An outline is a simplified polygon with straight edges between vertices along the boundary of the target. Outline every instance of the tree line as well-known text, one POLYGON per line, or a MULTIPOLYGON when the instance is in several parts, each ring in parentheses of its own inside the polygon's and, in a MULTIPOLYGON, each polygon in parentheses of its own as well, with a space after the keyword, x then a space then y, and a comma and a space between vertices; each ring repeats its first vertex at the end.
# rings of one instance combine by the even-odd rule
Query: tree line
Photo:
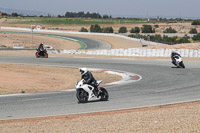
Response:
MULTIPOLYGON (((139 32, 146 33, 155 33, 155 29, 159 27, 158 25, 154 25, 154 27, 153 27, 150 25, 144 25, 140 28, 141 27, 137 27, 131 28, 130 33, 141 33, 139 32)), ((108 27, 102 28, 97 24, 93 25, 91 25, 90 30, 90 32, 106 33, 113 33, 113 31, 114 31, 112 27, 108 27)), ((171 27, 167 28, 162 32, 165 33, 177 33, 177 31, 171 27)), ((122 27, 119 28, 118 32, 121 33, 126 33, 128 32, 127 27, 122 26, 122 27)), ((189 32, 191 34, 197 34, 198 32, 196 28, 191 28, 189 32)), ((83 32, 88 32, 88 30, 86 28, 82 27, 80 31, 83 32)))
POLYGON ((149 41, 155 42, 168 44, 171 45, 185 43, 190 43, 190 37, 186 35, 183 37, 179 37, 175 36, 171 37, 164 35, 162 36, 157 34, 155 35, 146 35, 136 34, 132 34, 128 36, 131 37, 135 38, 142 39, 149 41))
POLYGON ((64 17, 69 18, 101 18, 99 19, 103 18, 107 19, 108 18, 112 18, 111 14, 110 16, 106 15, 103 15, 103 16, 98 13, 94 13, 86 12, 88 13, 82 12, 66 12, 64 17))
MULTIPOLYGON (((86 12, 88 13, 82 12, 66 12, 65 15, 60 15, 56 16, 59 17, 74 18, 90 18, 105 19, 112 18, 112 16, 110 15, 101 15, 98 13, 94 13, 86 12)), ((19 17, 17 16, 26 17, 22 14, 20 14, 15 12, 10 14, 6 13, 3 13, 2 11, 2 16, 8 16, 19 17)), ((41 15, 38 17, 51 17, 53 16, 49 14, 46 16, 41 15)), ((28 15, 26 16, 29 17, 35 17, 35 14, 34 16, 28 15)), ((55 17, 54 15, 53 17, 55 17)))
POLYGON ((159 43, 163 43, 171 45, 185 43, 191 43, 192 41, 199 42, 200 40, 200 33, 197 34, 192 37, 190 37, 186 35, 183 37, 179 37, 175 36, 171 37, 164 35, 162 36, 157 34, 155 35, 148 35, 134 34, 130 34, 129 37, 137 38, 139 39, 143 39, 149 41, 157 42, 159 43))
MULTIPOLYGON (((130 30, 130 33, 135 33, 128 36, 130 37, 147 40, 147 41, 151 41, 155 42, 168 44, 171 45, 183 43, 191 43, 192 39, 194 41, 200 41, 200 34, 199 32, 198 34, 196 29, 191 29, 190 32, 195 32, 196 36, 195 34, 192 38, 186 35, 183 37, 176 37, 178 36, 171 37, 164 35, 163 36, 159 35, 143 35, 139 34, 140 32, 145 33, 155 33, 155 29, 150 25, 143 25, 143 28, 135 27, 130 30)), ((90 32, 101 33, 113 33, 114 31, 112 27, 103 27, 103 28, 97 24, 90 26, 90 32)), ((176 30, 172 29, 174 28, 169 27, 163 32, 166 33, 176 33, 176 30)), ((118 31, 118 33, 127 33, 127 31, 128 31, 126 27, 120 27, 118 31)), ((89 32, 87 28, 82 27, 80 31, 81 32, 89 32)), ((156 27, 158 26, 153 26, 156 27)))

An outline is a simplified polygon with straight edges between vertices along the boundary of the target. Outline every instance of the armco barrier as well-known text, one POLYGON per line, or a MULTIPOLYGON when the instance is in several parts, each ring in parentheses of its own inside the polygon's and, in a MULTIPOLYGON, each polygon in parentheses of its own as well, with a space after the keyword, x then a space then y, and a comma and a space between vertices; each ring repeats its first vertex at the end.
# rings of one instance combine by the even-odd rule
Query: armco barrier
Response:
POLYGON ((186 49, 153 49, 135 48, 131 48, 127 49, 120 49, 102 50, 84 51, 74 50, 70 50, 56 51, 52 51, 50 50, 49 52, 55 53, 78 54, 93 55, 97 55, 114 56, 132 56, 149 57, 169 57, 171 55, 171 51, 175 51, 181 55, 183 57, 200 57, 200 50, 186 49))

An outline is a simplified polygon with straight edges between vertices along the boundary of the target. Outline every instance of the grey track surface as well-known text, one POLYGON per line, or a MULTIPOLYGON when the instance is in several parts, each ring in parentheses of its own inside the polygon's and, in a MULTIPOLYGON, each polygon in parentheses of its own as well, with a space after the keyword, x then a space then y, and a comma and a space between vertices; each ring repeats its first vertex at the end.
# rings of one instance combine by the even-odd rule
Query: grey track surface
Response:
POLYGON ((84 58, 73 58, 55 57, 51 57, 47 59, 37 59, 34 57, 10 56, 6 56, 0 55, 0 63, 4 63, 13 64, 18 63, 23 64, 46 65, 53 65, 63 67, 82 67, 97 68, 118 70, 135 73, 141 75, 143 79, 137 82, 131 83, 124 85, 106 87, 110 95, 109 101, 103 102, 92 102, 84 104, 78 104, 74 90, 69 92, 65 91, 51 93, 37 94, 31 94, 15 96, 0 96, 0 120, 25 118, 38 117, 62 115, 105 111, 145 107, 152 106, 194 101, 200 100, 200 62, 185 62, 186 69, 182 69, 172 68, 171 69, 172 65, 170 61, 160 60, 155 61, 145 60, 121 59, 106 59, 84 58))
MULTIPOLYGON (((42 33, 34 33, 32 34, 38 35, 46 35, 57 36, 69 38, 73 39, 78 40, 86 44, 86 48, 84 48, 88 50, 91 49, 109 49, 111 47, 110 44, 109 44, 105 42, 89 38, 74 36, 66 35, 58 34, 42 33)), ((4 31, 2 32, 15 33, 20 33, 31 34, 30 32, 24 32, 8 31, 4 31)))

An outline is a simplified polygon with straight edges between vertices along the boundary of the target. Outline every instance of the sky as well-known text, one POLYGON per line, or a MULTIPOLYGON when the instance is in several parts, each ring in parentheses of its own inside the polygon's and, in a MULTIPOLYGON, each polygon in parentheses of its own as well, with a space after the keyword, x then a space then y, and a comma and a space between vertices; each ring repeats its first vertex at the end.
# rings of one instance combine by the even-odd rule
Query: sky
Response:
POLYGON ((0 0, 0 7, 3 8, 14 9, 27 10, 40 11, 48 13, 54 15, 64 15, 67 11, 72 12, 77 12, 81 11, 88 12, 94 12, 98 13, 102 15, 111 15, 114 17, 158 17, 156 16, 163 17, 168 17, 191 18, 200 18, 199 8, 200 6, 200 0, 97 0, 43 0, 0 0))

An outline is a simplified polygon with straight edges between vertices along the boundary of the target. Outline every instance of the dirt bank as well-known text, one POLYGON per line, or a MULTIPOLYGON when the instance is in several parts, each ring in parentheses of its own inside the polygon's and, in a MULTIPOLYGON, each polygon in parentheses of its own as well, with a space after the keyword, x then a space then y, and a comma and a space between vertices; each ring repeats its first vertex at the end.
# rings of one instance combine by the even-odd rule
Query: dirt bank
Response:
MULTIPOLYGON (((73 89, 75 84, 76 84, 77 80, 80 80, 81 75, 79 71, 79 69, 71 68, 62 68, 54 67, 42 66, 20 65, 14 65, 0 64, 0 95, 5 94, 27 93, 35 93, 42 92, 57 91, 62 90, 73 89)), ((123 79, 119 76, 98 71, 94 71, 93 73, 94 77, 98 80, 103 80, 103 84, 101 85, 108 83, 116 81, 123 79)))

